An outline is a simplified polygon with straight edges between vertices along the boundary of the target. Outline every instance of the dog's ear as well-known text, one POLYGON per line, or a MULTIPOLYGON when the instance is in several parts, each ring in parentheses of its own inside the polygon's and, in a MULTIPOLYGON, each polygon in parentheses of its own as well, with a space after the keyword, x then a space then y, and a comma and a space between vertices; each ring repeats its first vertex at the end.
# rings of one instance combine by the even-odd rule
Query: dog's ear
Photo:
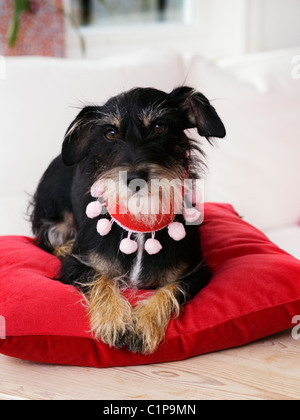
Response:
POLYGON ((79 162, 86 157, 91 141, 92 136, 93 128, 95 128, 99 119, 99 107, 93 106, 87 106, 82 110, 76 118, 71 124, 68 129, 65 136, 62 148, 62 160, 66 166, 71 166, 79 162))
POLYGON ((197 128, 200 135, 209 139, 214 137, 223 138, 226 136, 226 130, 214 107, 210 103, 208 99, 202 94, 189 87, 180 87, 172 91, 170 95, 173 100, 174 100, 185 115, 187 127, 185 128, 197 128))

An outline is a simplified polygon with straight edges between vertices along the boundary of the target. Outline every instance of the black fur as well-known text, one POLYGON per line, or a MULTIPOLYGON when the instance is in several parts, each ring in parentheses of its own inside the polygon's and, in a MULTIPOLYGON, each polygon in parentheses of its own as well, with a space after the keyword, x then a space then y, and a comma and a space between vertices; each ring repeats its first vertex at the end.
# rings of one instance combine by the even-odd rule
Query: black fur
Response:
MULTIPOLYGON (((88 106, 82 110, 67 131, 60 156, 53 161, 42 178, 34 198, 34 209, 32 215, 32 229, 38 240, 39 246, 49 252, 73 239, 74 241, 72 252, 62 259, 62 269, 58 280, 68 284, 73 284, 85 291, 85 284, 89 284, 99 269, 90 257, 91 253, 100 256, 106 271, 105 275, 122 278, 122 284, 131 285, 128 275, 134 263, 136 255, 125 255, 119 251, 120 242, 128 233, 115 223, 110 234, 101 238, 96 231, 97 220, 92 220, 86 217, 86 207, 91 200, 90 189, 94 182, 101 176, 114 168, 122 168, 127 171, 129 178, 142 177, 149 182, 149 167, 154 166, 166 170, 173 170, 179 173, 189 172, 189 178, 197 179, 204 165, 201 158, 202 154, 198 144, 186 135, 185 130, 191 128, 197 128, 200 135, 209 140, 214 137, 223 138, 226 134, 225 129, 215 110, 204 96, 188 87, 180 87, 169 94, 153 89, 135 89, 110 99, 104 106, 88 106), (106 138, 108 130, 113 130, 117 135, 115 140, 111 141, 106 138), (161 134, 156 134, 155 127, 162 124, 167 129, 161 134)), ((163 287, 167 283, 169 274, 184 266, 184 272, 179 276, 184 293, 177 297, 182 305, 187 298, 192 298, 207 284, 211 276, 210 270, 202 259, 199 226, 186 226, 187 236, 182 242, 176 242, 171 239, 165 229, 155 235, 164 247, 159 254, 151 256, 144 252, 142 268, 137 286, 142 289, 163 287)), ((182 216, 177 216, 178 220, 183 221, 182 216)), ((145 239, 150 238, 151 234, 146 234, 145 239)))

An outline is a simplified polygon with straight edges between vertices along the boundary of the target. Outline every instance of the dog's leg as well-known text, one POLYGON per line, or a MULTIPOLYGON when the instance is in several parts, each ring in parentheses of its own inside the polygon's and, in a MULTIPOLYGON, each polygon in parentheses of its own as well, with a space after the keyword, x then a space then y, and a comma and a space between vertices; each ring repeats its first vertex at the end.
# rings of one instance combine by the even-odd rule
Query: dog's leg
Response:
POLYGON ((181 308, 187 301, 197 295, 201 289, 207 285, 211 277, 211 272, 209 267, 202 265, 184 278, 178 281, 161 288, 148 300, 143 301, 137 306, 133 312, 133 319, 135 330, 128 346, 130 350, 137 353, 148 354, 154 353, 164 338, 169 321, 174 317, 174 319, 179 317, 181 308))
POLYGON ((126 336, 132 332, 132 321, 131 306, 127 299, 122 296, 120 292, 118 279, 110 279, 102 275, 96 275, 94 281, 88 285, 87 294, 86 292, 88 303, 88 311, 90 318, 91 331, 96 339, 100 339, 111 347, 123 347, 126 343, 126 336))
POLYGON ((168 324, 172 317, 178 318, 180 314, 180 306, 179 299, 184 296, 184 292, 179 281, 159 289, 150 299, 140 302, 133 312, 134 333, 128 346, 129 350, 137 353, 148 354, 154 353, 158 346, 164 338, 168 324))
POLYGON ((126 338, 129 333, 132 333, 132 308, 129 302, 121 293, 120 286, 122 279, 118 270, 116 263, 110 273, 104 274, 106 263, 97 261, 96 257, 80 255, 76 253, 78 244, 74 244, 74 254, 66 256, 62 261, 62 267, 57 279, 65 284, 71 284, 80 290, 85 297, 87 304, 87 312, 90 319, 91 332, 96 340, 100 340, 112 347, 122 347, 126 345, 126 338), (102 264, 103 270, 99 269, 102 264))
POLYGON ((61 245, 56 246, 53 252, 54 255, 59 258, 66 258, 67 256, 72 254, 73 247, 75 242, 75 239, 72 239, 67 242, 66 242, 61 245))
POLYGON ((63 257, 71 253, 74 238, 76 237, 76 224, 71 201, 71 190, 73 179, 75 169, 65 167, 59 155, 50 165, 44 174, 33 197, 31 219, 33 233, 37 236, 37 242, 42 249, 59 257, 63 257))

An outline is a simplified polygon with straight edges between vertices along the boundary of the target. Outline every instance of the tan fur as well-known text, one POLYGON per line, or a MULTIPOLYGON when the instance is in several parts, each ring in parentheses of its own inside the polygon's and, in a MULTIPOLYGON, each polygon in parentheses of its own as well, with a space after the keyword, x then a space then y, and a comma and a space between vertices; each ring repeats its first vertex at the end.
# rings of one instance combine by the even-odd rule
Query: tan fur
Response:
POLYGON ((120 128, 122 120, 120 114, 118 110, 116 110, 115 114, 109 114, 104 116, 102 115, 100 119, 101 124, 105 124, 114 126, 118 128, 120 128))
POLYGON ((143 354, 150 354, 155 352, 157 348, 164 338, 168 324, 172 317, 178 318, 180 314, 180 305, 177 298, 183 292, 178 281, 167 286, 158 289, 150 299, 139 302, 138 306, 133 309, 127 299, 123 297, 120 291, 119 284, 120 280, 116 278, 112 280, 102 275, 97 277, 93 282, 89 284, 89 290, 86 295, 88 304, 88 312, 90 319, 91 330, 95 338, 101 340, 111 347, 123 347, 127 343, 133 350, 143 354))
POLYGON ((147 108, 142 110, 139 115, 140 120, 141 120, 145 127, 148 127, 154 122, 165 115, 165 109, 161 107, 164 105, 164 102, 160 103, 157 103, 153 104, 147 108))
POLYGON ((143 301, 137 306, 133 312, 134 330, 135 336, 134 341, 141 347, 140 352, 143 354, 151 354, 155 352, 157 348, 164 338, 168 324, 174 314, 174 318, 178 318, 180 314, 180 306, 176 298, 180 293, 184 293, 180 287, 180 283, 177 282, 161 288, 148 300, 143 301))
POLYGON ((71 240, 66 243, 60 246, 58 246, 55 248, 53 253, 54 255, 55 256, 59 258, 64 258, 67 256, 72 254, 72 250, 74 245, 75 240, 71 240))
POLYGON ((89 286, 89 292, 87 293, 88 305, 88 311, 90 319, 91 330, 96 339, 100 339, 105 343, 112 347, 118 347, 118 342, 121 341, 126 334, 130 330, 132 323, 131 307, 129 303, 121 294, 119 288, 118 279, 111 280, 104 276, 99 276, 89 286))
POLYGON ((74 239, 76 235, 75 223, 73 214, 65 211, 64 215, 64 219, 61 223, 55 224, 54 222, 52 226, 49 230, 48 235, 48 239, 54 250, 60 255, 59 249, 61 248, 63 254, 64 252, 63 250, 65 246, 67 250, 70 244, 74 239))
POLYGON ((114 259, 113 257, 109 260, 101 255, 95 252, 90 252, 88 255, 87 261, 84 261, 84 264, 89 266, 93 268, 96 272, 100 273, 105 276, 112 279, 116 278, 120 278, 122 272, 122 268, 120 264, 117 259, 117 258, 114 259))

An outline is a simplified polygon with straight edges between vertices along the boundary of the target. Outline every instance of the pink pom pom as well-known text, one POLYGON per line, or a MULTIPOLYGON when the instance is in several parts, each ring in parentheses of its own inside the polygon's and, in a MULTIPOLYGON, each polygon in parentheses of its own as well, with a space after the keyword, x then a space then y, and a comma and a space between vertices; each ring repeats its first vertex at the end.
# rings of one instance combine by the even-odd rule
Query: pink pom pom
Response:
POLYGON ((150 255, 154 255, 158 253, 162 250, 162 246, 160 242, 158 240, 151 238, 152 239, 148 239, 145 244, 145 248, 146 252, 150 255))
POLYGON ((191 223, 191 224, 196 222, 200 219, 201 215, 201 213, 195 208, 185 208, 187 209, 183 209, 183 214, 184 218, 187 223, 191 223))
POLYGON ((96 201, 95 202, 91 202, 87 207, 86 212, 87 217, 91 219, 93 219, 97 217, 101 214, 102 210, 102 206, 100 202, 96 201))
POLYGON ((101 236, 105 236, 109 234, 112 228, 112 222, 107 219, 100 219, 97 225, 97 231, 101 236))
POLYGON ((138 248, 138 246, 137 242, 134 241, 129 238, 126 238, 121 241, 120 247, 120 251, 125 254, 128 255, 130 255, 136 252, 138 248))
POLYGON ((168 228, 169 236, 176 241, 180 241, 184 239, 186 236, 186 232, 183 224, 178 222, 174 222, 170 224, 168 228))
POLYGON ((105 185, 104 181, 96 181, 91 188, 91 194, 93 198, 101 198, 104 193, 105 189, 105 185))

